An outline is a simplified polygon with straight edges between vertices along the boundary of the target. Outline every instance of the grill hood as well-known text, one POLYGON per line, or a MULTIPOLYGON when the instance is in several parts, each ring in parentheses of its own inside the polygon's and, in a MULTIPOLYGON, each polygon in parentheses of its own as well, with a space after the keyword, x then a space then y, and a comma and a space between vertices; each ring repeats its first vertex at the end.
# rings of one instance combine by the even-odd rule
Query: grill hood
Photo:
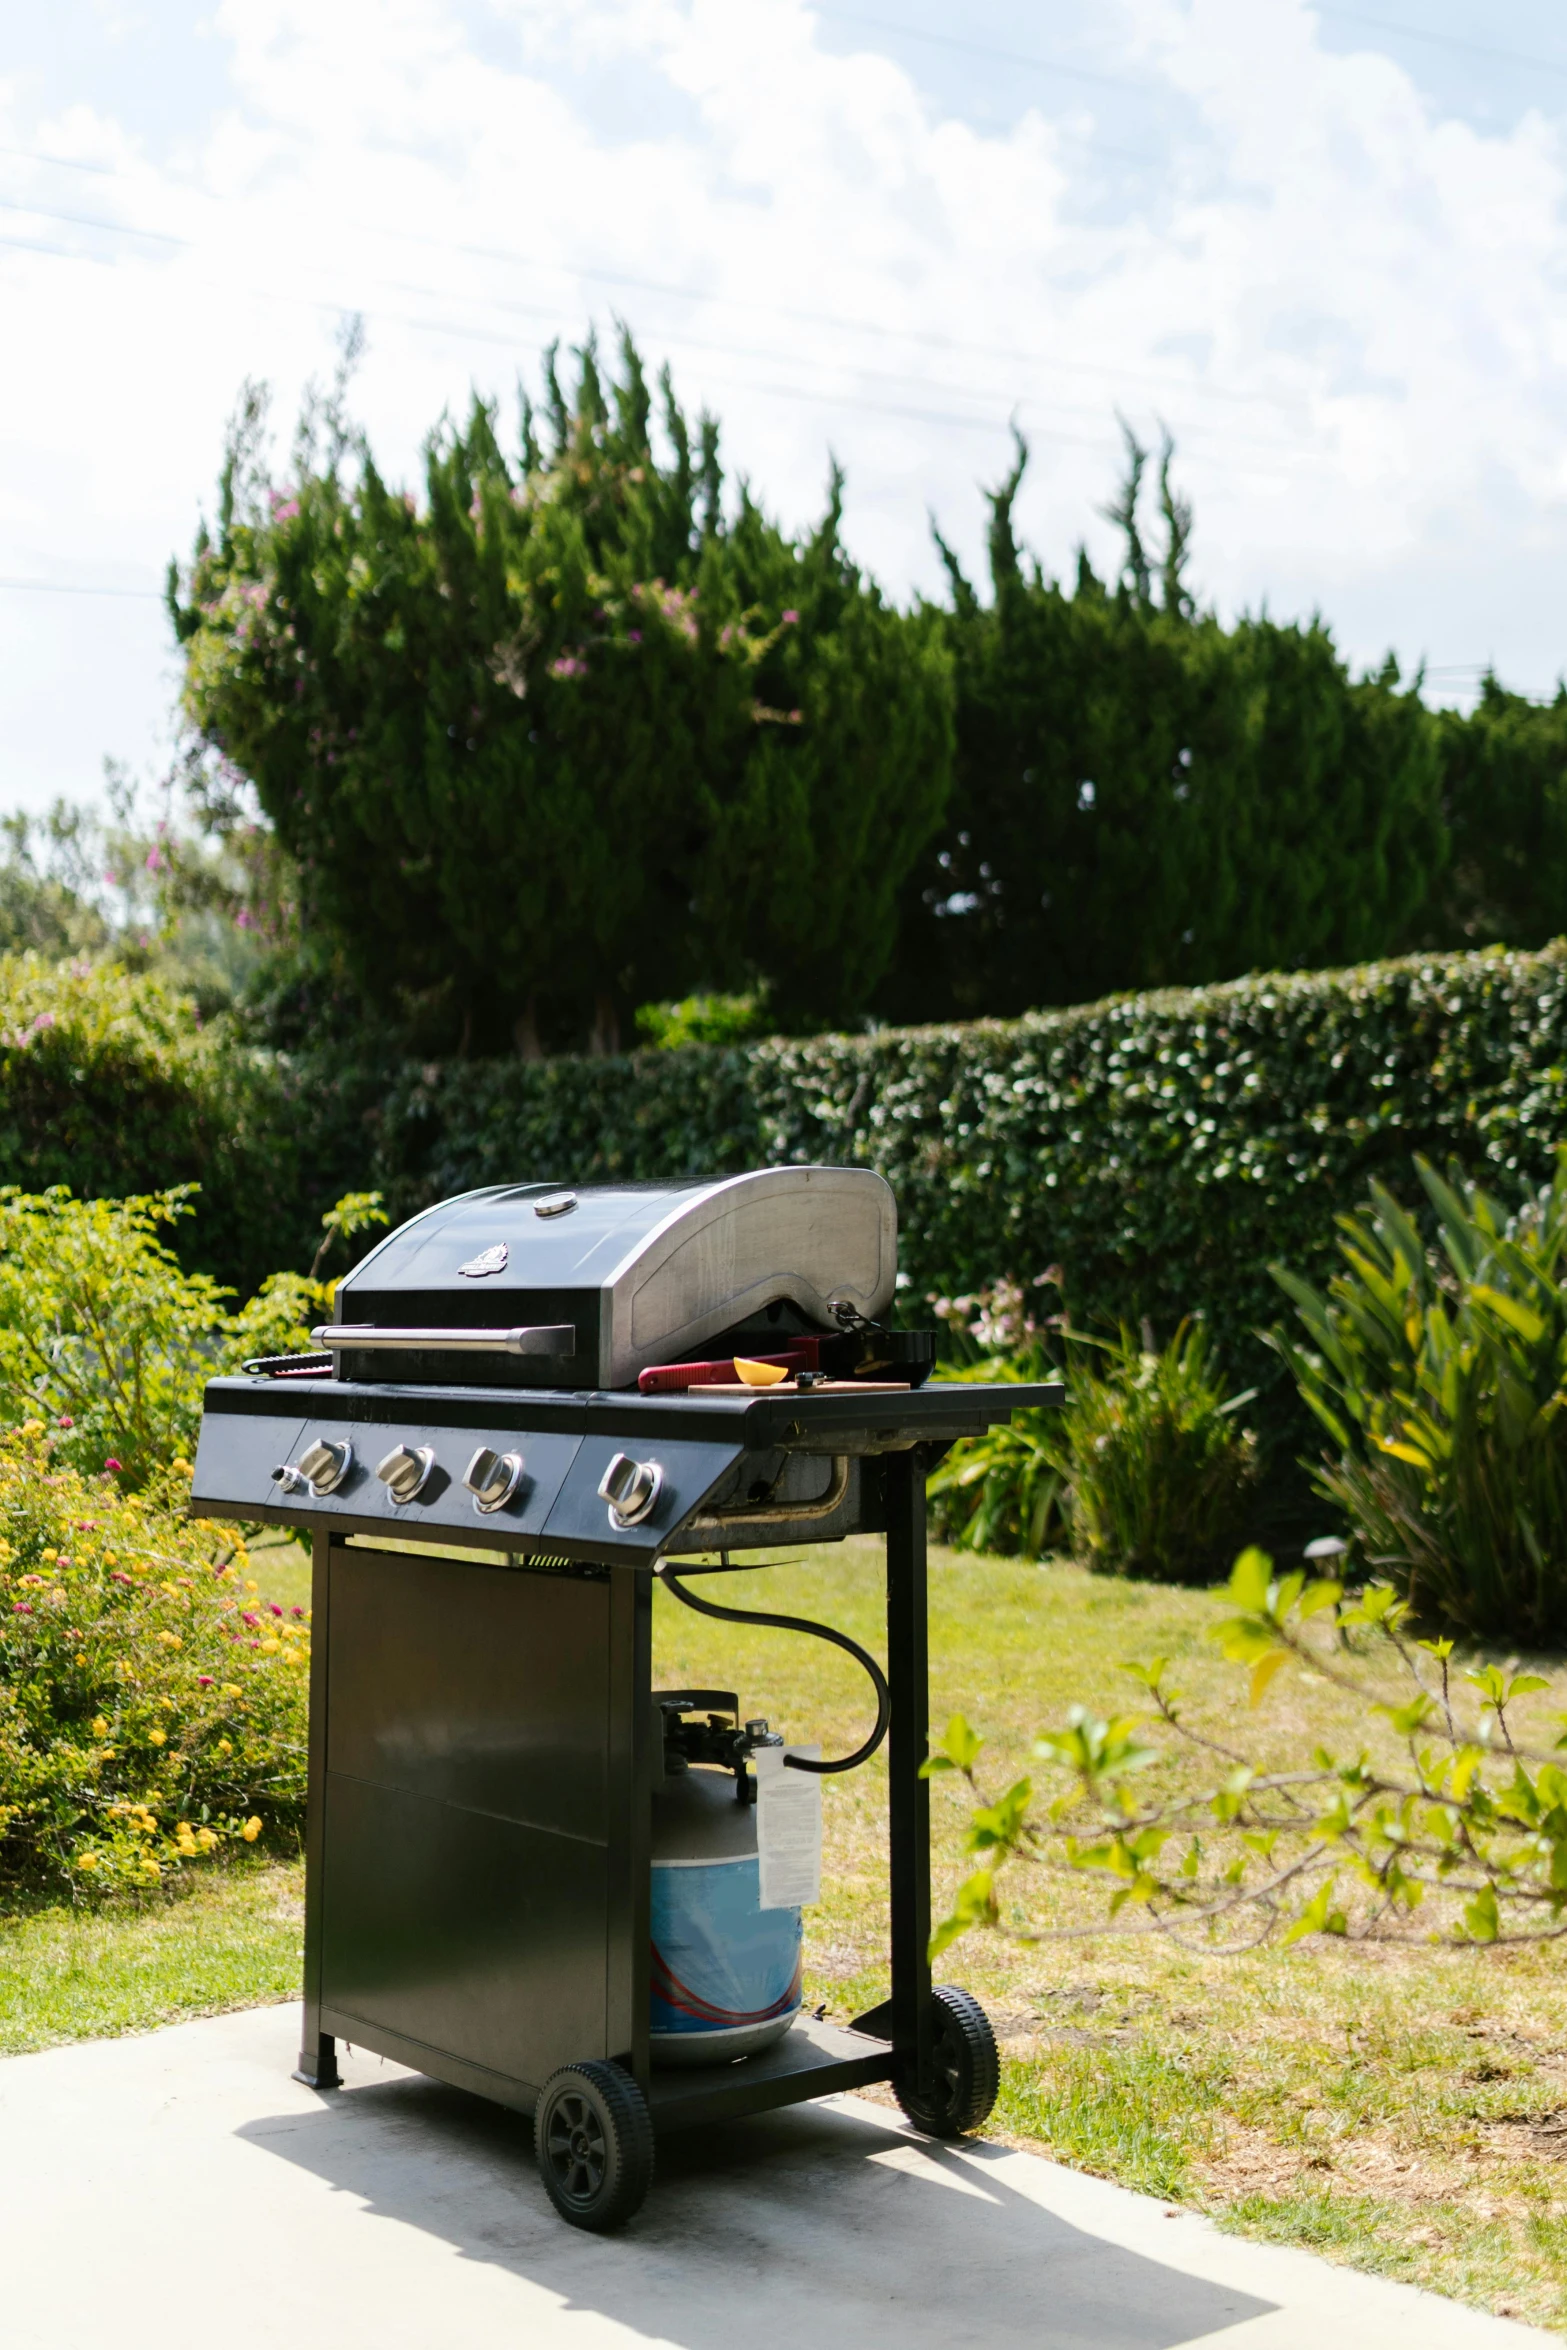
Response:
POLYGON ((644 1368, 679 1360, 721 1337, 760 1349, 770 1337, 835 1328, 834 1303, 874 1320, 891 1305, 896 1285, 896 1207, 889 1184, 869 1169, 799 1166, 766 1169, 708 1182, 497 1186, 460 1195, 415 1217, 386 1238, 337 1286, 334 1323, 317 1336, 331 1349, 338 1377, 385 1382, 456 1380, 468 1385, 614 1389, 631 1386, 644 1368))

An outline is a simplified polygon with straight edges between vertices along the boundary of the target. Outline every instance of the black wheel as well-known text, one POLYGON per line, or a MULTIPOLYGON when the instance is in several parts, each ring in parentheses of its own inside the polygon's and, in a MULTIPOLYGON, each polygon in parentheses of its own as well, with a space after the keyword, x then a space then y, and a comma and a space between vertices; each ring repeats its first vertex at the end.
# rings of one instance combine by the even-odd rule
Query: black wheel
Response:
POLYGON ((535 2114, 535 2153, 542 2181, 556 2209, 571 2225, 598 2232, 613 2230, 631 2217, 643 2203, 651 2181, 654 2156, 653 2126, 646 2102, 633 2079, 613 2061, 589 2060, 557 2071, 542 2088, 535 2114))
POLYGON ((999 2090, 999 2055, 992 2027, 982 2007, 968 1992, 950 1985, 932 1990, 934 2039, 931 2095, 922 2098, 908 2079, 894 2081, 895 2094, 905 2115, 917 2129, 941 2139, 957 2138, 981 2127, 993 2109, 999 2090))

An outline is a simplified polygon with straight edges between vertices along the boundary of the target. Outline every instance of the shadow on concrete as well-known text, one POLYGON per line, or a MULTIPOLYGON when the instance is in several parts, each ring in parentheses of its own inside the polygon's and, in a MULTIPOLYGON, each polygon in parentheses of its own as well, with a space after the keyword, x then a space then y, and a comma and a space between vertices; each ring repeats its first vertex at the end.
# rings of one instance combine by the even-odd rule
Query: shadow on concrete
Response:
POLYGON ((769 2350, 816 2350, 838 2341, 862 2350, 944 2350, 977 2342, 1001 2350, 1169 2350, 1270 2311, 1273 2305, 1100 2240, 1047 2212, 1006 2185, 982 2147, 954 2153, 840 2110, 806 2106, 661 2141, 654 2188, 641 2214, 619 2235, 600 2239, 566 2227, 556 2216, 534 2171, 529 2124, 503 2108, 437 2083, 401 2074, 322 2098, 317 2110, 252 2121, 237 2135, 365 2203, 368 2215, 414 2227, 447 2243, 465 2259, 495 2266, 648 2339, 690 2350, 734 2350, 735 2341, 763 2333, 769 2350))

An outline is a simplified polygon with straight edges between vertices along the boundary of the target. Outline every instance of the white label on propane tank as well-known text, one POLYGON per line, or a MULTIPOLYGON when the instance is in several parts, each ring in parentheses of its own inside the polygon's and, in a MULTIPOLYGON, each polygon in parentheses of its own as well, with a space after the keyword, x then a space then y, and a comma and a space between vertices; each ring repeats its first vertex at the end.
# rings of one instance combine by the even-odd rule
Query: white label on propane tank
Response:
POLYGON ((787 1748, 758 1748, 751 1757, 757 1780, 757 1837, 760 1868, 760 1907, 764 1910, 796 1907, 817 1902, 820 1897, 822 1834, 821 1780, 818 1775, 785 1768, 785 1755, 792 1752, 808 1759, 820 1759, 820 1744, 787 1748))

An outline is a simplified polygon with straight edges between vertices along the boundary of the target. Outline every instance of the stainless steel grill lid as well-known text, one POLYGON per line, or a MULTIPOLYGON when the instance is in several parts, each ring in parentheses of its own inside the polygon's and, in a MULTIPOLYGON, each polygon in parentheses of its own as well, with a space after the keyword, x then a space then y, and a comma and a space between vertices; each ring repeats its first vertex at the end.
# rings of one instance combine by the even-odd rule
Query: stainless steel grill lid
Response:
POLYGON ((892 1304, 896 1280, 896 1207, 890 1186, 870 1169, 797 1166, 768 1169, 703 1183, 499 1186, 458 1196, 417 1216, 381 1242, 337 1287, 335 1322, 316 1334, 344 1377, 380 1381, 461 1380, 464 1384, 613 1388, 632 1386, 643 1368, 677 1359, 746 1325, 759 1349, 770 1333, 835 1327, 835 1305, 874 1320, 892 1304))

